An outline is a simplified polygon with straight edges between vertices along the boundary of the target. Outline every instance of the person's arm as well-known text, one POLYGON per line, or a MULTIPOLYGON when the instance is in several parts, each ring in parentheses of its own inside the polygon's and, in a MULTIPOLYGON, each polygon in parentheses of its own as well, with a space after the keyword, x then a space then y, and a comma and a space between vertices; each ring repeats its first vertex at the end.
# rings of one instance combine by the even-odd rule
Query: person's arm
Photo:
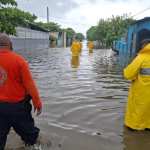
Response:
POLYGON ((71 45, 71 49, 70 49, 72 53, 73 49, 73 45, 71 45))
POLYGON ((38 91, 35 83, 32 77, 28 64, 26 61, 22 61, 21 67, 21 71, 23 84, 25 88, 28 93, 29 94, 31 95, 33 104, 35 109, 36 111, 37 109, 37 114, 40 114, 42 110, 42 103, 39 96, 39 92, 38 91))
POLYGON ((132 63, 128 65, 124 70, 124 77, 128 80, 135 80, 139 72, 143 59, 141 55, 139 55, 131 62, 132 63))
POLYGON ((71 51, 73 54, 74 47, 74 43, 72 43, 71 47, 71 51))

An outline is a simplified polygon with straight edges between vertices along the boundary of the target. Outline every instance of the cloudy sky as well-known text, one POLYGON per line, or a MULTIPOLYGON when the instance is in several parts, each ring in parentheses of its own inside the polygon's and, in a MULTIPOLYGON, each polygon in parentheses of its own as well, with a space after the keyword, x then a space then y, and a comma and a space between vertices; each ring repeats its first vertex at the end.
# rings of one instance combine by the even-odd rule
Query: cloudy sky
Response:
MULTIPOLYGON (((92 25, 96 25, 99 19, 102 18, 107 18, 112 16, 113 15, 129 14, 134 15, 148 8, 150 8, 150 0, 17 0, 18 4, 18 7, 26 11, 33 13, 37 16, 38 16, 39 20, 46 21, 46 9, 47 5, 49 7, 50 15, 50 21, 53 21, 58 23, 63 27, 70 27, 74 28, 77 32, 81 32, 85 34, 87 29, 92 25)), ((150 16, 150 9, 148 9, 148 10, 135 16, 135 19, 139 19, 148 16, 150 16)))

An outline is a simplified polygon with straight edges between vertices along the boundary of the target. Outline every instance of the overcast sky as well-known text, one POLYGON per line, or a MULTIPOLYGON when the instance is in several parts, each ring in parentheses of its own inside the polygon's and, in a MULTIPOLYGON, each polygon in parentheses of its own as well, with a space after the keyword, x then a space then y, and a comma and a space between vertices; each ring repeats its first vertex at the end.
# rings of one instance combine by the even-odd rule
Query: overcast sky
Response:
MULTIPOLYGON (((150 8, 150 0, 17 0, 18 4, 18 7, 26 11, 28 11, 35 14, 39 19, 39 20, 46 21, 46 9, 47 5, 49 7, 50 15, 50 21, 52 21, 56 22, 62 26, 63 27, 70 27, 74 28, 77 32, 81 32, 85 34, 87 29, 91 26, 97 24, 99 19, 111 17, 113 15, 119 15, 127 13, 133 15, 147 8, 150 8)), ((135 18, 138 19, 148 16, 150 16, 150 9, 141 14, 136 16, 135 18)))

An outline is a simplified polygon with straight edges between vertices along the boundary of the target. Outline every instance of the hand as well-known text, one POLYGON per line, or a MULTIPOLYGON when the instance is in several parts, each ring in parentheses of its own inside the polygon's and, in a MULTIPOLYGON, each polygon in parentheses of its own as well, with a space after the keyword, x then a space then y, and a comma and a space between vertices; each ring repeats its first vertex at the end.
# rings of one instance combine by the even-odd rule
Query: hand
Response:
POLYGON ((34 114, 35 112, 37 117, 38 116, 42 113, 42 108, 35 108, 34 106, 34 114))

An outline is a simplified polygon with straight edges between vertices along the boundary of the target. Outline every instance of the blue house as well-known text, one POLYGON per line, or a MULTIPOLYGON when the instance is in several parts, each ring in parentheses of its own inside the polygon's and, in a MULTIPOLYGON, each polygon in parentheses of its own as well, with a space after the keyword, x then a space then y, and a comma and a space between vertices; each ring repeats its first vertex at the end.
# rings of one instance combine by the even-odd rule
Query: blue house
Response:
POLYGON ((138 20, 131 24, 128 29, 126 36, 117 41, 114 41, 113 46, 113 50, 120 54, 121 55, 127 54, 131 56, 137 55, 136 54, 140 49, 141 48, 140 45, 141 41, 145 39, 150 38, 150 17, 145 17, 147 18, 144 18, 140 20, 138 20))

